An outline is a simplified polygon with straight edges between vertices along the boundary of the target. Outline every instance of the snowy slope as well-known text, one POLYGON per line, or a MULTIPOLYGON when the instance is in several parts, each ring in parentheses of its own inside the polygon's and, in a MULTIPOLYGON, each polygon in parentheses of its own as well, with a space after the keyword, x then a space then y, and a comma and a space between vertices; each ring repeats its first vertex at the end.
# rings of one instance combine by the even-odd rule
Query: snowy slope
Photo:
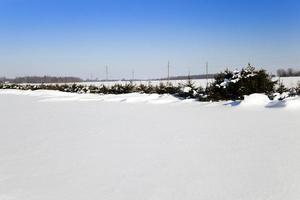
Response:
POLYGON ((300 136, 299 125, 300 113, 299 98, 289 99, 280 107, 267 105, 276 105, 276 102, 269 102, 261 95, 253 95, 237 106, 226 102, 214 103, 203 103, 191 101, 182 101, 170 96, 130 94, 126 95, 82 95, 48 91, 26 91, 0 90, 0 200, 20 199, 25 200, 84 200, 88 199, 119 200, 180 200, 184 199, 189 200, 296 200, 300 199, 300 136))

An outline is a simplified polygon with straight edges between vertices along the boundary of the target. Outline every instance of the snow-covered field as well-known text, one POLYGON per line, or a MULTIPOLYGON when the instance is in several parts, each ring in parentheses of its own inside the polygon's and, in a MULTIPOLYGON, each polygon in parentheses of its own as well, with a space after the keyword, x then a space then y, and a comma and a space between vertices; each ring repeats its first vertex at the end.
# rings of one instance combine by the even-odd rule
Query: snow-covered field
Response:
POLYGON ((263 95, 252 95, 239 104, 230 102, 206 103, 189 100, 182 101, 167 95, 144 94, 106 95, 74 94, 51 91, 34 91, 0 90, 0 200, 93 200, 240 200, 300 200, 300 97, 289 99, 283 102, 270 101, 263 95))
MULTIPOLYGON (((132 84, 133 83, 137 85, 143 84, 147 85, 150 84, 154 86, 158 85, 161 83, 165 83, 163 84, 169 83, 167 82, 174 84, 172 85, 186 84, 187 80, 169 80, 171 81, 163 80, 157 80, 153 81, 132 81, 132 84)), ((93 85, 98 86, 103 84, 107 86, 111 86, 117 84, 127 84, 131 83, 130 81, 104 81, 100 82, 90 82, 78 83, 80 84, 89 85, 93 85)), ((213 79, 207 79, 209 80, 203 79, 192 79, 193 83, 197 86, 206 87, 207 84, 213 82, 213 79)))
MULTIPOLYGON (((289 88, 296 87, 299 82, 300 84, 300 77, 284 77, 278 78, 280 77, 274 77, 273 80, 282 82, 285 86, 289 88)), ((79 83, 77 84, 89 85, 93 85, 98 86, 103 84, 107 86, 111 86, 116 84, 127 84, 131 82, 129 81, 110 81, 106 82, 89 82, 79 83)), ((197 87, 201 86, 201 87, 205 88, 208 83, 211 83, 215 80, 211 79, 207 79, 209 80, 203 79, 193 79, 192 81, 197 87)), ((142 84, 146 84, 158 85, 161 83, 167 83, 168 81, 137 81, 133 81, 133 83, 138 85, 142 84)), ((168 82, 174 84, 172 85, 184 84, 188 81, 186 80, 172 80, 168 82)))
POLYGON ((299 82, 300 84, 300 77, 280 77, 282 78, 275 77, 277 78, 273 78, 273 80, 278 80, 283 83, 286 87, 290 88, 292 87, 296 87, 299 82))

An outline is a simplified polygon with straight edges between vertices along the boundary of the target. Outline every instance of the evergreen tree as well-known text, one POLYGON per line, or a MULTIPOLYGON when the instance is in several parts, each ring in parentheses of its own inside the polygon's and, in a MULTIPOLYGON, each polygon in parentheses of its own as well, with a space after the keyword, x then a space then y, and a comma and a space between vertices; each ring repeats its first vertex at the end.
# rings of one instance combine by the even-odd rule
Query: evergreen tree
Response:
POLYGON ((282 94, 285 92, 288 92, 289 91, 282 82, 279 82, 278 87, 276 90, 277 93, 282 94))
POLYGON ((300 83, 299 81, 296 87, 296 94, 299 95, 300 95, 300 83))
POLYGON ((214 82, 207 90, 209 99, 214 100, 234 100, 243 99, 244 95, 249 95, 255 93, 264 93, 270 96, 274 91, 274 87, 276 82, 272 81, 272 77, 268 74, 267 74, 265 70, 257 70, 248 63, 248 66, 240 71, 235 70, 235 71, 226 70, 225 72, 222 72, 217 75, 214 82))

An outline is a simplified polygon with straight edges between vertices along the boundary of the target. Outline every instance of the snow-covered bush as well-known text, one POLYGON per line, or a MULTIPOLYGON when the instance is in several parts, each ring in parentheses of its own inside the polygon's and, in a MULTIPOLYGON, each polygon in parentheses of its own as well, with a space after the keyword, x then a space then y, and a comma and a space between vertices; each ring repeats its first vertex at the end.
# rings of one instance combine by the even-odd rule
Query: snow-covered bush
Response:
POLYGON ((140 93, 144 93, 148 94, 155 93, 155 89, 151 84, 150 82, 148 85, 142 84, 136 86, 136 91, 140 93))
POLYGON ((234 100, 243 99, 244 95, 249 95, 255 93, 262 93, 270 95, 274 92, 274 87, 276 82, 272 81, 272 77, 264 70, 257 70, 248 63, 248 66, 240 71, 236 70, 232 72, 232 71, 227 70, 224 72, 218 74, 215 78, 214 83, 209 86, 207 90, 208 99, 213 100, 234 100))
POLYGON ((198 89, 195 85, 193 81, 189 78, 185 84, 179 86, 180 88, 179 92, 177 96, 181 97, 182 98, 197 98, 198 94, 198 89))
POLYGON ((296 94, 299 95, 300 95, 300 83, 299 81, 295 89, 296 90, 296 94))
POLYGON ((154 87, 155 94, 156 93, 161 94, 170 94, 175 95, 179 93, 180 92, 180 88, 179 86, 175 86, 171 83, 166 83, 165 85, 162 81, 159 85, 154 87))
POLYGON ((289 89, 285 87, 285 85, 281 82, 279 82, 278 85, 277 89, 276 87, 276 92, 280 94, 282 94, 286 92, 289 92, 289 89))
POLYGON ((300 95, 300 83, 295 87, 289 88, 285 87, 285 85, 281 82, 279 82, 277 87, 276 90, 276 91, 273 95, 274 99, 277 99, 282 100, 288 97, 297 96, 295 95, 300 95))
POLYGON ((126 84, 124 85, 120 84, 116 84, 114 85, 109 88, 108 87, 108 92, 111 94, 122 94, 131 93, 136 91, 135 88, 136 88, 135 85, 131 84, 126 84))

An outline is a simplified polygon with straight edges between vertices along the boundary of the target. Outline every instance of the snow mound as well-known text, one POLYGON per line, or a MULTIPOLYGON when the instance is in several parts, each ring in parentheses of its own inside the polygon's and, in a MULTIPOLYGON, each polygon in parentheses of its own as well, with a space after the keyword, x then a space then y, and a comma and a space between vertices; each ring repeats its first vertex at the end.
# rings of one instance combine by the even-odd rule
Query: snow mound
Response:
POLYGON ((291 109, 300 109, 300 97, 295 97, 291 98, 287 98, 286 101, 285 105, 286 103, 286 108, 291 109))
POLYGON ((283 108, 291 110, 295 110, 300 109, 300 97, 289 97, 283 100, 281 100, 275 99, 266 105, 267 108, 283 108))
POLYGON ((242 101, 240 105, 243 106, 264 106, 268 105, 271 101, 270 100, 266 95, 262 94, 259 94, 255 93, 257 94, 252 94, 248 96, 245 96, 243 101, 242 101))
MULTIPOLYGON (((115 95, 117 94, 82 94, 62 92, 58 91, 44 90, 31 91, 11 90, 0 90, 0 95, 11 95, 24 96, 37 97, 39 102, 101 102, 135 103, 158 104, 199 104, 199 102, 194 99, 187 99, 183 100, 168 94, 143 94, 137 93, 121 94, 115 95)), ((250 107, 281 108, 294 110, 295 109, 300 109, 300 97, 289 97, 282 100, 277 99, 279 98, 274 98, 274 100, 270 100, 266 95, 262 94, 251 94, 253 95, 245 96, 244 101, 240 101, 218 102, 201 102, 201 105, 209 106, 213 107, 223 105, 227 106, 229 105, 235 107, 237 106, 245 108, 250 107)))
POLYGON ((182 101, 177 98, 171 95, 165 94, 164 95, 160 95, 159 98, 153 99, 148 101, 148 103, 155 104, 167 104, 174 103, 182 101))
POLYGON ((192 91, 192 88, 187 86, 188 87, 184 87, 183 90, 183 92, 188 93, 192 91))
POLYGON ((103 101, 108 102, 113 102, 136 103, 162 104, 179 103, 179 102, 186 103, 191 103, 188 101, 183 101, 171 95, 165 94, 161 95, 157 94, 142 94, 138 93, 120 94, 107 94, 103 95, 99 94, 82 94, 62 92, 58 91, 45 90, 29 91, 31 90, 26 91, 18 90, 0 90, 0 95, 18 95, 25 96, 38 97, 40 102, 71 102, 75 101, 84 102, 92 102, 94 101, 99 102, 103 101))

